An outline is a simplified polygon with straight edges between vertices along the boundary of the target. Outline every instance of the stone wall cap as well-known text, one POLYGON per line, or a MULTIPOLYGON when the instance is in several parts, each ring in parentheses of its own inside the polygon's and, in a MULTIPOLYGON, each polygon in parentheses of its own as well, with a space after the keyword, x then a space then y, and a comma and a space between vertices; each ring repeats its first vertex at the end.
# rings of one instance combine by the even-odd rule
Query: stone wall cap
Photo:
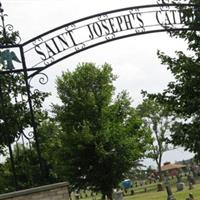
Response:
POLYGON ((11 198, 14 198, 19 196, 23 196, 31 194, 40 192, 44 191, 51 190, 59 188, 68 186, 69 185, 68 182, 62 182, 60 183, 52 184, 38 187, 22 190, 14 192, 4 194, 0 195, 0 200, 11 198))

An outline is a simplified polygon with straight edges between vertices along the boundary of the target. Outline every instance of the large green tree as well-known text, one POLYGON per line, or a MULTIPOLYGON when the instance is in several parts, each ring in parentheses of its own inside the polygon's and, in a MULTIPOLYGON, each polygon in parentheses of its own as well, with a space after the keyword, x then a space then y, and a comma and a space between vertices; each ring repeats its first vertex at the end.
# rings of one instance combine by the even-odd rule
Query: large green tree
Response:
POLYGON ((176 57, 171 57, 161 52, 158 52, 158 56, 160 59, 162 64, 166 65, 173 75, 175 80, 170 82, 167 87, 163 92, 156 95, 149 95, 154 98, 155 98, 165 105, 167 105, 170 113, 175 116, 175 120, 173 125, 171 137, 172 141, 175 145, 180 145, 184 147, 188 150, 194 152, 199 159, 200 157, 200 136, 199 132, 200 128, 200 65, 200 36, 199 32, 200 20, 200 14, 199 10, 200 2, 199 0, 192 0, 189 2, 196 4, 196 8, 194 9, 189 8, 185 10, 182 10, 184 18, 184 22, 191 30, 171 32, 171 36, 184 39, 188 45, 188 52, 176 51, 176 57))
POLYGON ((97 67, 91 63, 83 63, 78 66, 74 72, 67 72, 57 79, 57 88, 59 97, 63 105, 54 105, 54 111, 59 124, 62 128, 61 140, 62 146, 60 153, 60 162, 62 162, 60 172, 63 177, 70 181, 71 185, 77 188, 84 188, 89 187, 95 191, 101 191, 104 197, 106 195, 111 198, 113 188, 116 187, 123 178, 124 173, 128 171, 133 166, 135 161, 142 157, 147 148, 147 146, 150 136, 143 125, 141 118, 137 115, 136 111, 131 105, 131 100, 126 92, 119 93, 115 99, 113 99, 114 91, 113 81, 117 78, 113 75, 111 65, 105 64, 101 67, 97 67))

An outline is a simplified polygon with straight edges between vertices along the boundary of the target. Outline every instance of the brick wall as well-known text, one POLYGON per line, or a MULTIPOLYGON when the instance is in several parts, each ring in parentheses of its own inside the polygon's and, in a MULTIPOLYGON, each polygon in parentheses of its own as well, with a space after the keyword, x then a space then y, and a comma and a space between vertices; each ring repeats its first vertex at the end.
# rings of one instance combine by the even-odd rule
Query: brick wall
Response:
POLYGON ((0 200, 69 200, 68 186, 69 185, 66 182, 55 184, 43 186, 20 191, 0 195, 0 200))

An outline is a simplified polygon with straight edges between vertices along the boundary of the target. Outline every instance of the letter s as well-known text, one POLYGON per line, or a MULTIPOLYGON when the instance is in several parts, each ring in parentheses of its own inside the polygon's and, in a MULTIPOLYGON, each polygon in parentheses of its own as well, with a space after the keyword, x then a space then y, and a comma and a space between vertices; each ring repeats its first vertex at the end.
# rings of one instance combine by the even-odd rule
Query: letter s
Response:
POLYGON ((43 61, 47 59, 44 52, 42 52, 41 47, 39 45, 35 45, 35 49, 36 53, 37 53, 42 56, 41 57, 41 58, 43 61))

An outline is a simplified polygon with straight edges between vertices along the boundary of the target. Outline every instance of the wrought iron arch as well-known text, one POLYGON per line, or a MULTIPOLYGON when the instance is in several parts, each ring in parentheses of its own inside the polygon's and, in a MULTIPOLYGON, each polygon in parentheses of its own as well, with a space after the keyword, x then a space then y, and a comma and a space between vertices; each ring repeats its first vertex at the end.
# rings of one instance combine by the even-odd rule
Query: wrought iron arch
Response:
MULTIPOLYGON (((28 78, 30 78, 47 68, 65 59, 88 49, 113 41, 129 37, 146 34, 162 32, 166 32, 186 30, 190 30, 192 28, 188 25, 193 22, 194 18, 186 18, 183 11, 189 8, 194 12, 199 8, 193 4, 170 4, 163 3, 161 4, 157 4, 131 7, 114 10, 101 13, 86 17, 63 25, 48 31, 29 40, 19 45, 0 45, 0 48, 19 48, 23 65, 29 73, 28 78)), ((24 69, 13 69, 12 72, 20 72, 24 69)), ((1 73, 8 73, 10 72, 5 70, 0 72, 1 73)))
MULTIPOLYGON (((37 151, 40 162, 40 168, 42 174, 44 169, 42 163, 40 145, 38 141, 37 126, 35 119, 31 96, 30 82, 33 77, 39 74, 43 74, 43 77, 39 79, 41 84, 45 84, 48 78, 42 71, 64 59, 72 56, 88 49, 113 41, 129 37, 146 34, 162 32, 167 32, 188 30, 192 30, 190 24, 194 22, 195 18, 195 13, 200 8, 193 4, 184 3, 180 4, 170 3, 166 3, 162 0, 162 3, 150 5, 138 6, 130 7, 101 13, 86 17, 63 25, 48 31, 25 42, 20 44, 7 44, 9 43, 0 44, 0 59, 6 52, 10 57, 10 63, 9 67, 0 70, 0 77, 9 74, 23 73, 27 94, 27 103, 30 109, 33 132, 33 134, 36 144, 37 151), (18 68, 14 68, 12 62, 14 59, 12 52, 13 49, 17 49, 21 57, 21 64, 18 68), (184 11, 189 8, 194 14, 189 19, 184 15, 184 11)), ((12 155, 11 143, 8 147, 9 147, 12 164, 13 174, 15 180, 16 190, 17 188, 17 180, 15 170, 15 164, 12 155)), ((0 10, 2 22, 2 31, 4 36, 7 31, 12 31, 12 26, 6 30, 6 26, 4 23, 4 15, 0 5, 0 10)), ((0 83, 0 98, 3 98, 3 94, 1 90, 1 81, 0 83)), ((22 135, 26 137, 22 129, 22 135)), ((17 134, 16 141, 20 137, 17 134)))

